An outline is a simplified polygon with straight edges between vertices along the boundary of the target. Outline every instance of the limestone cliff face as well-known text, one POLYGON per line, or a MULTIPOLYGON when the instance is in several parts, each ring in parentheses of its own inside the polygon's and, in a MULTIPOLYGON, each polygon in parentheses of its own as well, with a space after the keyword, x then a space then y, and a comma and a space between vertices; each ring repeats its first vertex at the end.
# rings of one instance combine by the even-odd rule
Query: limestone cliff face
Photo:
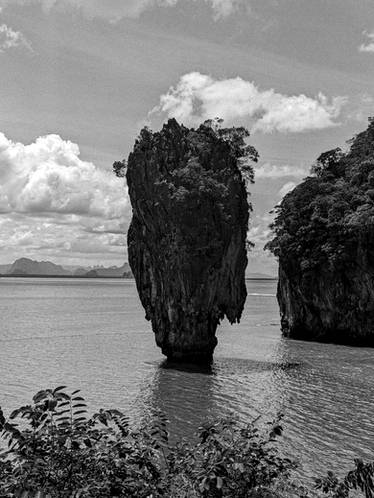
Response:
POLYGON ((314 176, 308 178, 285 197, 277 210, 277 217, 273 227, 275 237, 267 246, 279 259, 278 299, 281 313, 281 324, 284 335, 299 339, 325 341, 345 344, 374 346, 374 123, 371 119, 369 128, 355 137, 350 143, 350 150, 344 154, 339 148, 322 154, 313 168, 314 176))
MULTIPOLYGON (((284 335, 292 338, 353 345, 374 347, 374 287, 373 266, 361 267, 359 255, 356 260, 352 258, 348 264, 352 268, 337 272, 321 268, 315 272, 287 273, 282 264, 280 267, 278 289, 277 295, 281 313, 281 324, 284 335)), ((372 237, 372 244, 374 244, 374 237, 372 237)))
POLYGON ((210 361, 217 342, 215 334, 218 323, 226 316, 231 323, 239 321, 246 297, 245 270, 247 264, 246 247, 246 237, 248 226, 249 206, 244 182, 231 147, 210 128, 202 125, 198 130, 190 130, 180 125, 174 120, 170 120, 160 132, 153 133, 146 129, 142 131, 128 160, 126 175, 133 212, 133 216, 128 233, 128 250, 129 262, 135 278, 140 298, 146 312, 146 318, 151 320, 157 343, 167 357, 179 360, 210 361))

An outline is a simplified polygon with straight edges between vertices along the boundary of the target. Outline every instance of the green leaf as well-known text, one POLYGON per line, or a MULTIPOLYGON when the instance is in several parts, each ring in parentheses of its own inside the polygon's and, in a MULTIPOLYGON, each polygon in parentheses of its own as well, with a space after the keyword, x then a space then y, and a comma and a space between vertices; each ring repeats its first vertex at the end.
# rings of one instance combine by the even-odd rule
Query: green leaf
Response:
POLYGON ((1 431, 5 423, 5 418, 2 410, 0 406, 0 429, 1 431))
POLYGON ((40 390, 35 396, 34 394, 33 400, 35 404, 37 404, 49 397, 48 394, 49 394, 47 390, 40 390))
POLYGON ((55 395, 55 398, 60 401, 61 399, 65 400, 70 401, 71 398, 70 397, 68 394, 61 392, 60 392, 55 395))
POLYGON ((64 409, 66 410, 62 410, 57 412, 57 416, 59 416, 66 413, 70 413, 70 409, 64 409))
POLYGON ((70 406, 70 401, 65 401, 61 403, 60 402, 58 406, 61 407, 70 406))

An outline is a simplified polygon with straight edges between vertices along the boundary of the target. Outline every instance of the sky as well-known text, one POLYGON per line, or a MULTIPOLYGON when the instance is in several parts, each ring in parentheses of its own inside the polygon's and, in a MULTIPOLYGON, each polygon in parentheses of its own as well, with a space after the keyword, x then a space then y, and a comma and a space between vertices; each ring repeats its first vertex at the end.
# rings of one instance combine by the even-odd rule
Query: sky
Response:
POLYGON ((308 174, 309 168, 321 152, 340 146, 367 126, 367 118, 374 115, 374 0, 0 0, 0 265, 21 257, 80 265, 120 265, 127 260, 126 233, 131 217, 131 208, 124 180, 115 178, 111 171, 112 163, 127 157, 142 126, 158 130, 166 119, 174 117, 187 126, 195 126, 208 118, 221 117, 226 125, 244 125, 251 131, 249 142, 257 148, 261 158, 256 166, 256 184, 249 187, 253 208, 248 238, 256 244, 249 257, 248 271, 276 274, 276 260, 262 249, 269 238, 273 207, 308 174))

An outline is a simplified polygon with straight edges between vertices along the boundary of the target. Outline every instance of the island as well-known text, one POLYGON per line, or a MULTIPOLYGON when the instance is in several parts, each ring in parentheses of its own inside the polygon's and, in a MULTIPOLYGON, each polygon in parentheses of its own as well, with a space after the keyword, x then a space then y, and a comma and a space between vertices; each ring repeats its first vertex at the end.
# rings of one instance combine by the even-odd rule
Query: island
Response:
POLYGON ((274 238, 265 246, 279 259, 279 275, 277 296, 280 308, 282 330, 284 335, 292 338, 373 347, 374 343, 374 119, 370 117, 368 128, 348 142, 349 147, 347 151, 337 148, 321 154, 312 168, 311 175, 284 197, 280 205, 276 207, 276 217, 272 227, 274 238))
MULTIPOLYGON (((247 235, 250 206, 245 182, 254 180, 251 162, 257 160, 257 151, 244 141, 249 134, 244 128, 220 128, 220 121, 208 121, 196 129, 189 129, 171 118, 158 133, 144 127, 126 163, 126 176, 133 213, 128 233, 128 260, 136 281, 137 289, 147 317, 151 321, 157 344, 170 360, 204 363, 210 363, 217 341, 215 328, 226 315, 230 323, 239 322, 246 298, 245 271, 247 263, 247 235)), ((119 162, 113 164, 116 175, 124 175, 119 162)))

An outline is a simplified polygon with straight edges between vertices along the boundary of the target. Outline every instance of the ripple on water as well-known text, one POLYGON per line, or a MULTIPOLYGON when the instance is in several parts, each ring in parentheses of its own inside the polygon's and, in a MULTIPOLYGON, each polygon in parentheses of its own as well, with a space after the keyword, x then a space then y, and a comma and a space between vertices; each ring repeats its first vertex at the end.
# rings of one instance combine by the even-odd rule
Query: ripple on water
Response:
POLYGON ((241 322, 233 327, 224 322, 218 332, 219 343, 212 368, 203 370, 166 365, 154 343, 153 335, 140 305, 133 281, 104 280, 74 280, 0 279, 0 315, 2 319, 0 331, 0 404, 7 411, 26 401, 40 388, 62 384, 81 389, 92 409, 115 407, 130 412, 138 421, 153 409, 162 409, 169 419, 172 440, 182 436, 192 437, 199 425, 208 417, 220 417, 232 412, 249 421, 261 414, 263 422, 273 419, 279 411, 284 413, 284 436, 281 440, 282 451, 292 456, 300 457, 302 466, 300 475, 304 478, 324 474, 327 468, 339 471, 349 468, 354 457, 374 458, 374 350, 286 340, 280 338, 279 314, 275 297, 276 281, 248 281, 248 299, 241 322))

